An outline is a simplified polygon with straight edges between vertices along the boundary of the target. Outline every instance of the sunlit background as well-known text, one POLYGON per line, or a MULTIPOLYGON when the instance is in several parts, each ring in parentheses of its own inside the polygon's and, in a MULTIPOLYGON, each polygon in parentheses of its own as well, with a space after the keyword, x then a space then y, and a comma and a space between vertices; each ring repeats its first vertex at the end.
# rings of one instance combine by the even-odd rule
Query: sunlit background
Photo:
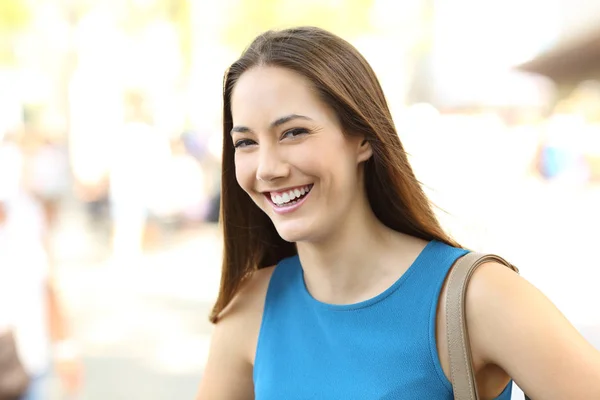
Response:
MULTIPOLYGON (((38 156, 33 175, 42 201, 53 210, 52 245, 61 296, 85 366, 85 382, 80 399, 192 399, 205 363, 211 326, 206 318, 218 288, 221 248, 218 225, 221 96, 223 71, 261 30, 313 24, 330 30, 351 41, 368 58, 383 84, 401 138, 443 224, 466 247, 500 253, 521 268, 521 273, 546 293, 589 340, 600 348, 599 242, 600 210, 600 30, 600 2, 580 0, 234 0, 211 1, 171 0, 0 0, 0 138, 19 143, 38 156)), ((54 380, 51 398, 62 399, 60 385, 54 380)))

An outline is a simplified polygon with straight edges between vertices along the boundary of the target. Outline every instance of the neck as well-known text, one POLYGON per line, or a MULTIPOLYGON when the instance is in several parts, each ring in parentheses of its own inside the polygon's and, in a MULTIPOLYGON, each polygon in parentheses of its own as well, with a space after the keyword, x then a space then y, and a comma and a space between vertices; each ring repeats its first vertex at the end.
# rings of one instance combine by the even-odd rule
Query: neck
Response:
POLYGON ((372 211, 365 197, 365 206, 354 207, 342 225, 320 242, 297 242, 298 253, 303 267, 304 277, 308 289, 312 296, 321 301, 334 304, 349 304, 366 300, 379 294, 396 281, 410 265, 424 246, 423 241, 392 230, 379 221, 372 211))

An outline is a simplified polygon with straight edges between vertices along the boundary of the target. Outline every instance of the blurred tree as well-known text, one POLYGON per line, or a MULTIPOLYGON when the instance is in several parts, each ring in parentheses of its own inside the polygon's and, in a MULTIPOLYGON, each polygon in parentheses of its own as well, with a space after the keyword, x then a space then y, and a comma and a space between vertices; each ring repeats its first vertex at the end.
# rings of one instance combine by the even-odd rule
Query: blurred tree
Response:
POLYGON ((310 25, 322 27, 345 37, 352 37, 370 30, 371 24, 369 16, 374 0, 306 0, 302 1, 294 0, 236 0, 230 7, 222 36, 225 44, 235 50, 242 50, 253 37, 266 30, 301 25, 310 25))
POLYGON ((187 75, 191 66, 192 54, 192 34, 190 1, 193 0, 161 0, 166 3, 166 13, 168 18, 175 26, 178 33, 181 53, 183 58, 184 68, 183 75, 187 75))
POLYGON ((31 15, 26 1, 22 0, 0 0, 0 64, 10 64, 15 61, 14 42, 18 34, 28 26, 31 15))
POLYGON ((0 29, 4 32, 18 30, 26 26, 29 21, 30 13, 25 1, 21 0, 2 0, 0 3, 0 29))

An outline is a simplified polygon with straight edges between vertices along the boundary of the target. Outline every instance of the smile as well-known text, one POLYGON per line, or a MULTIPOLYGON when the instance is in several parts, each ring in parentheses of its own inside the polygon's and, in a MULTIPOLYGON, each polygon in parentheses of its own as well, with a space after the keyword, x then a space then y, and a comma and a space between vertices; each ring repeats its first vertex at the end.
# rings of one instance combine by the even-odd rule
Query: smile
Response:
POLYGON ((299 207, 305 200, 313 187, 313 183, 308 185, 302 186, 279 192, 273 192, 265 193, 265 195, 271 202, 275 211, 279 213, 285 213, 293 211, 299 207))

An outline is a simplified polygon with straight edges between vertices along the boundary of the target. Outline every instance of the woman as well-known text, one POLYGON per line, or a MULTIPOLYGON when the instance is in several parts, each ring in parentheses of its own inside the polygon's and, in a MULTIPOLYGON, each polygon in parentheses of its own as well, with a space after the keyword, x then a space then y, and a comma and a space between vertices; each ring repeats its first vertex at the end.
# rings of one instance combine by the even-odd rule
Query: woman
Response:
MULTIPOLYGON (((226 73, 224 85, 224 122, 222 215, 225 243, 221 289, 211 318, 216 324, 209 357, 199 391, 199 400, 276 399, 452 399, 443 302, 445 277, 456 259, 466 253, 442 230, 412 171, 395 130, 384 94, 370 66, 348 42, 318 28, 298 28, 261 34, 226 73)), ((490 262, 479 268, 470 284, 467 299, 467 320, 479 392, 482 399, 510 399, 511 377, 534 399, 600 399, 600 356, 538 290, 504 266, 490 262)))

